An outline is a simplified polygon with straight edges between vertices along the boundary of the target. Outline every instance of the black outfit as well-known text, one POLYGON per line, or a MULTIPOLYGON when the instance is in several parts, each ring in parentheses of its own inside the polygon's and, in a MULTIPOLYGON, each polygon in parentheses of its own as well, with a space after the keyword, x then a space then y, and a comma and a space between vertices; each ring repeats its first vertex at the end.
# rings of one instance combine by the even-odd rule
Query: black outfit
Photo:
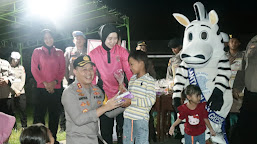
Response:
POLYGON ((49 128, 52 133, 52 134, 56 141, 56 136, 58 128, 59 119, 61 106, 61 101, 62 89, 54 89, 54 93, 52 94, 51 94, 44 88, 37 88, 36 91, 37 94, 35 96, 37 100, 37 103, 35 103, 34 115, 34 119, 33 123, 41 123, 45 124, 45 116, 48 109, 49 117, 48 123, 49 127, 49 128))
MULTIPOLYGON (((11 99, 8 99, 8 106, 11 111, 11 115, 14 116, 15 116, 15 115, 17 111, 20 115, 20 117, 22 128, 26 128, 27 126, 27 122, 26 105, 26 95, 24 94, 19 95, 21 96, 15 97, 13 94, 11 99)), ((17 125, 15 121, 14 129, 15 128, 17 128, 17 125)))
MULTIPOLYGON (((256 120, 257 108, 256 110, 257 93, 255 92, 248 91, 245 87, 243 101, 242 106, 240 110, 238 121, 239 135, 240 140, 240 144, 253 143, 257 143, 257 141, 255 137, 256 135, 256 131, 257 127, 256 120)), ((232 138, 233 140, 233 137, 232 138)))

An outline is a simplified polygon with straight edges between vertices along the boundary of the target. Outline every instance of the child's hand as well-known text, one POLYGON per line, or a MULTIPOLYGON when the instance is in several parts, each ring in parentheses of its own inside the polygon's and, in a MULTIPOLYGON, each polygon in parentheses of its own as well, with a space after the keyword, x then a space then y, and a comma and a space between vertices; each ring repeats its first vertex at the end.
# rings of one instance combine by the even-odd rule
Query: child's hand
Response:
POLYGON ((216 132, 212 129, 211 128, 210 133, 212 136, 216 136, 216 132))
POLYGON ((131 105, 131 99, 127 98, 123 98, 123 100, 125 100, 121 106, 123 107, 127 107, 131 105))
POLYGON ((175 127, 173 126, 171 126, 169 132, 169 133, 171 136, 174 135, 174 131, 175 127))

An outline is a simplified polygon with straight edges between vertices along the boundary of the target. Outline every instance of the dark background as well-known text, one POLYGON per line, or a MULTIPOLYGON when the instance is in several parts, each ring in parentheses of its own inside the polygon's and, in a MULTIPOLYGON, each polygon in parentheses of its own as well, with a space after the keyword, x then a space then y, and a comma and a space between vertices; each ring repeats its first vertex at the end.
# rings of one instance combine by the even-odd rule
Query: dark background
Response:
MULTIPOLYGON (((184 15, 191 21, 195 20, 195 16, 193 4, 198 1, 194 0, 102 0, 107 6, 115 9, 126 15, 130 17, 130 30, 131 46, 131 50, 134 50, 136 46, 136 42, 140 40, 146 40, 148 47, 148 54, 172 54, 171 50, 167 46, 168 40, 174 37, 183 37, 184 30, 184 26, 180 25, 175 19, 172 15, 172 13, 179 13, 184 15)), ((241 42, 240 50, 245 50, 245 47, 252 37, 256 35, 257 29, 257 1, 243 0, 239 1, 239 0, 207 0, 205 1, 201 1, 204 5, 207 12, 215 10, 218 15, 219 19, 218 26, 219 24, 220 31, 224 32, 238 38, 241 42)), ((164 78, 166 75, 166 71, 167 65, 169 58, 158 58, 153 60, 157 74, 157 79, 164 78)))

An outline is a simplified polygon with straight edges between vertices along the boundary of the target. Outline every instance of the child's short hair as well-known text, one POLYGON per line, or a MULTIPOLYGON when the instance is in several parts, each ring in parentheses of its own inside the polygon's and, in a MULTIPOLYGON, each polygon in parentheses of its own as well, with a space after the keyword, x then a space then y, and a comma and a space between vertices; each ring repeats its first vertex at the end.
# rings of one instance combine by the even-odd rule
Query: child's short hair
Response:
POLYGON ((50 142, 50 140, 48 132, 48 128, 47 128, 42 124, 34 124, 30 126, 24 129, 24 130, 21 134, 20 139, 20 143, 23 144, 45 144, 49 142, 50 142))
POLYGON ((187 88, 183 90, 182 94, 182 98, 185 99, 186 99, 187 95, 192 96, 190 95, 196 94, 197 95, 201 95, 201 90, 199 86, 195 85, 189 85, 186 87, 187 88))
POLYGON ((148 58, 146 53, 140 50, 137 50, 132 52, 129 54, 128 61, 130 57, 131 58, 132 58, 138 61, 143 61, 145 66, 145 70, 147 71, 148 65, 148 58))

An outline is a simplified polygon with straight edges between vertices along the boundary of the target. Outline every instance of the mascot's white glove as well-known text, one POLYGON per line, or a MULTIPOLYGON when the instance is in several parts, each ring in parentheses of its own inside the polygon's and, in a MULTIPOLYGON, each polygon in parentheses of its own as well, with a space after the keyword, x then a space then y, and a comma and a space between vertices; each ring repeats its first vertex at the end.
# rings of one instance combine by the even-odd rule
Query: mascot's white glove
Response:
POLYGON ((207 104, 210 108, 211 110, 216 111, 220 111, 222 106, 224 102, 223 95, 223 93, 219 88, 215 87, 213 91, 211 96, 208 101, 207 104))

